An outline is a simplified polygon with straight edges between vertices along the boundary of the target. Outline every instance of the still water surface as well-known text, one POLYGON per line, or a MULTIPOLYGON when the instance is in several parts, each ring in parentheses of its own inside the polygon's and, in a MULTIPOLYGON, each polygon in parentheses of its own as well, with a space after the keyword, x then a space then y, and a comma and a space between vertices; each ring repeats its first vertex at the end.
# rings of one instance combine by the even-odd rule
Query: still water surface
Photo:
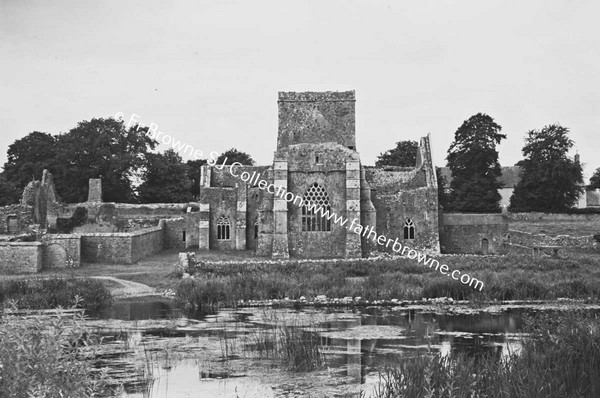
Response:
POLYGON ((117 370, 116 377, 125 382, 126 389, 117 395, 121 397, 179 398, 189 397, 358 397, 363 390, 368 396, 379 379, 379 371, 409 355, 425 352, 439 352, 443 355, 456 351, 470 353, 489 351, 500 357, 511 352, 519 352, 524 315, 528 310, 510 309, 497 313, 483 311, 469 314, 455 314, 423 309, 391 308, 350 308, 325 309, 305 308, 300 310, 251 308, 221 311, 215 314, 201 317, 186 317, 170 303, 160 301, 120 302, 88 322, 97 327, 105 337, 106 356, 104 365, 117 370), (275 359, 258 358, 247 350, 248 342, 262 330, 268 329, 281 322, 305 329, 318 335, 324 352, 326 365, 323 369, 307 373, 290 372, 275 359), (136 383, 135 378, 144 372, 153 376, 150 383, 136 383))

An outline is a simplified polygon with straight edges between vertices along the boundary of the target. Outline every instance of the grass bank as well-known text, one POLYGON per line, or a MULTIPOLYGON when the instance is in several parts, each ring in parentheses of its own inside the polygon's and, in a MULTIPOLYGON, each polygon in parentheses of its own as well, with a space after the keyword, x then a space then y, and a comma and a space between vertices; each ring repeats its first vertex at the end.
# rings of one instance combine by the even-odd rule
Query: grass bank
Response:
POLYGON ((302 296, 309 298, 322 294, 332 298, 355 297, 359 296, 367 300, 417 300, 425 298, 450 297, 456 300, 484 301, 569 298, 599 300, 600 296, 600 270, 598 254, 579 255, 569 254, 564 258, 536 257, 525 255, 499 257, 465 256, 441 256, 439 261, 485 282, 483 290, 478 291, 438 272, 409 259, 391 259, 375 261, 357 260, 340 261, 335 263, 327 262, 275 264, 199 264, 187 270, 196 277, 180 281, 176 291, 177 300, 188 309, 198 310, 209 309, 221 306, 233 306, 240 300, 298 299, 302 296))
POLYGON ((559 316, 544 316, 531 321, 526 330, 530 335, 519 354, 513 353, 503 359, 491 354, 471 356, 451 353, 445 357, 439 354, 400 358, 395 365, 382 373, 379 384, 371 398, 424 397, 438 398, 445 397, 467 398, 474 397, 507 398, 512 397, 536 398, 600 397, 600 320, 592 315, 563 314, 559 316))
POLYGON ((26 279, 11 279, 0 281, 0 303, 11 301, 15 303, 17 308, 24 309, 47 309, 61 307, 65 308, 75 306, 91 311, 97 311, 110 305, 113 299, 109 290, 101 281, 88 278, 78 278, 56 277, 44 278, 35 277, 26 279))

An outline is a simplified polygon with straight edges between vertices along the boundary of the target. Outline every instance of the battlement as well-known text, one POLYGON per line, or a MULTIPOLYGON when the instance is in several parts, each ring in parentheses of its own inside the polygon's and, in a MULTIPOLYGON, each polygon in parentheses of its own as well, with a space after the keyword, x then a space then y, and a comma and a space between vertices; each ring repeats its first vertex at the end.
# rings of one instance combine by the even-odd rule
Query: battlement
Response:
POLYGON ((279 101, 292 102, 300 102, 304 101, 309 102, 351 101, 355 101, 355 90, 350 91, 338 92, 331 91, 321 92, 279 92, 279 101))

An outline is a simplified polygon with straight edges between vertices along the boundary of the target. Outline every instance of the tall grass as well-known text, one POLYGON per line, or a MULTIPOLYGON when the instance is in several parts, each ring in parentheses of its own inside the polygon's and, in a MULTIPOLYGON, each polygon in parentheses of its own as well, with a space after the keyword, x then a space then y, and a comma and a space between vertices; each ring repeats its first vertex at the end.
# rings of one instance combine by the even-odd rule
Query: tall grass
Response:
POLYGON ((515 255, 506 257, 446 256, 439 259, 453 268, 484 281, 483 291, 476 290, 436 271, 405 258, 375 261, 351 260, 336 263, 242 264, 217 265, 205 264, 197 269, 196 280, 183 280, 177 290, 177 299, 190 308, 215 308, 234 305, 240 300, 298 299, 302 296, 309 298, 321 295, 340 298, 348 296, 359 297, 369 300, 419 300, 425 298, 450 297, 456 300, 477 300, 481 301, 571 298, 580 299, 600 299, 600 269, 597 265, 597 256, 568 256, 558 259, 515 255))
POLYGON ((86 278, 70 278, 55 277, 51 278, 16 279, 0 281, 0 303, 9 300, 15 301, 18 308, 25 309, 47 309, 59 307, 67 308, 75 305, 90 311, 97 311, 110 305, 113 299, 110 292, 100 280, 86 278))
POLYGON ((58 314, 51 316, 37 316, 33 317, 15 316, 5 316, 0 319, 0 396, 13 398, 48 397, 91 397, 103 389, 103 374, 93 370, 92 358, 89 347, 93 344, 90 335, 83 325, 84 320, 79 314, 58 314))
POLYGON ((262 327, 250 334, 244 350, 255 354, 261 359, 272 358, 281 359, 289 370, 296 372, 306 372, 315 370, 321 368, 324 364, 324 356, 319 336, 311 325, 302 324, 296 320, 292 319, 281 319, 276 317, 274 312, 269 315, 264 316, 271 318, 267 321, 273 327, 262 327))
POLYGON ((600 319, 575 314, 557 316, 545 315, 530 321, 527 328, 531 336, 525 342, 520 354, 511 353, 502 359, 490 354, 483 354, 479 356, 468 356, 464 354, 451 354, 447 357, 422 355, 410 358, 401 358, 395 366, 386 370, 381 376, 380 382, 372 396, 374 398, 409 397, 489 397, 493 398, 524 397, 529 398, 596 397, 600 396, 600 319))

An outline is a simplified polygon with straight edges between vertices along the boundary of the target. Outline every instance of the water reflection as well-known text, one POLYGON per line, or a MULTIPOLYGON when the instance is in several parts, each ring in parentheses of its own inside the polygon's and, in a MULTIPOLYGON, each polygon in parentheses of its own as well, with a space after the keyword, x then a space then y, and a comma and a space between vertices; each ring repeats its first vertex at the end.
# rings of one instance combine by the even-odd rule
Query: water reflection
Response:
POLYGON ((374 385, 378 379, 378 371, 396 363, 404 357, 426 352, 439 352, 445 356, 451 353, 463 353, 470 355, 489 353, 499 358, 520 352, 524 310, 507 311, 502 313, 452 314, 438 314, 421 310, 369 308, 363 309, 306 309, 302 310, 280 309, 255 309, 225 310, 198 320, 186 318, 167 302, 130 302, 120 304, 99 315, 104 318, 89 324, 101 326, 107 336, 114 335, 112 343, 125 345, 128 351, 118 358, 121 363, 128 362, 138 367, 152 366, 154 379, 149 386, 128 386, 121 396, 126 397, 234 397, 238 396, 255 397, 281 396, 282 392, 299 385, 320 390, 315 396, 340 394, 339 388, 354 389, 343 396, 360 394, 360 390, 374 385), (250 346, 251 337, 261 330, 267 330, 279 322, 294 319, 292 324, 318 334, 328 369, 307 374, 293 374, 285 371, 275 362, 256 358, 244 351, 250 346), (333 393, 328 388, 337 388, 333 393))

